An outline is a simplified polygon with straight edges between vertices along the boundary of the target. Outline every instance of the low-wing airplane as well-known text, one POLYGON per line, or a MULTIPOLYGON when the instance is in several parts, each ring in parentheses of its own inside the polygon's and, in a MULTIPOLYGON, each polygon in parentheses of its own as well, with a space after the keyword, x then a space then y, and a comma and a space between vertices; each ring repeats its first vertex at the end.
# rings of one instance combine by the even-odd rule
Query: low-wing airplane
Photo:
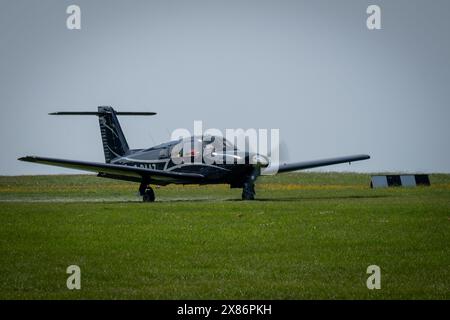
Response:
MULTIPOLYGON (((32 156, 21 157, 18 160, 94 172, 100 177, 130 181, 140 183, 139 192, 145 202, 155 202, 155 194, 150 185, 189 184, 229 184, 231 188, 243 188, 242 200, 252 200, 256 197, 254 184, 262 169, 270 167, 271 161, 269 157, 256 153, 239 151, 235 146, 225 139, 217 137, 193 137, 171 141, 146 149, 130 149, 124 135, 117 117, 119 115, 155 115, 155 112, 116 112, 111 106, 99 106, 97 112, 60 112, 50 113, 50 115, 93 115, 98 116, 105 158, 105 163, 61 159, 32 156), (217 160, 218 154, 223 159, 230 157, 234 159, 231 163, 227 161, 212 163, 202 158, 198 161, 188 161, 193 159, 196 153, 195 149, 189 150, 182 150, 187 144, 192 146, 196 143, 200 143, 200 147, 205 154, 214 155, 217 160), (223 143, 223 149, 217 148, 218 142, 223 143)), ((280 173, 369 159, 370 155, 354 155, 349 156, 277 165, 277 173, 280 173)))

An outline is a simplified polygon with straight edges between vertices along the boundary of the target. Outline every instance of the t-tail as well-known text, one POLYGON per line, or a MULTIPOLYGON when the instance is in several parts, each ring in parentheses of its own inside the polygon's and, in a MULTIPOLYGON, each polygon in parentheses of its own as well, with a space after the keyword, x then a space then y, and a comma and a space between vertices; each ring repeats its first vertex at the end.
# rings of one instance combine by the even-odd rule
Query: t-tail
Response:
POLYGON ((50 113, 50 115, 94 115, 98 116, 100 129, 106 163, 110 163, 114 159, 126 155, 129 150, 128 144, 117 117, 117 115, 134 115, 145 116, 156 115, 156 112, 116 112, 111 106, 99 106, 97 112, 58 112, 50 113))

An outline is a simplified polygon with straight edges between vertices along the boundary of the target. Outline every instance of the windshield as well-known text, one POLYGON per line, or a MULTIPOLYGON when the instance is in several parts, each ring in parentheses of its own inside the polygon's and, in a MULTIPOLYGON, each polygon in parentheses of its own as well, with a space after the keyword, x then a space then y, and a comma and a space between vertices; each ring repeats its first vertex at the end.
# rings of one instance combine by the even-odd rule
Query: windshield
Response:
POLYGON ((188 154, 194 152, 195 154, 196 145, 199 146, 200 142, 204 150, 208 146, 213 147, 215 150, 217 147, 217 142, 219 145, 222 140, 222 145, 221 150, 216 150, 214 151, 224 152, 228 150, 238 150, 231 142, 220 136, 205 136, 201 137, 199 136, 196 136, 183 139, 183 145, 184 149, 183 153, 188 154))
POLYGON ((206 136, 208 137, 204 137, 203 144, 203 146, 205 146, 209 144, 214 144, 212 145, 217 146, 216 143, 222 141, 222 150, 220 151, 232 150, 236 150, 235 146, 229 141, 223 137, 215 136, 206 136))

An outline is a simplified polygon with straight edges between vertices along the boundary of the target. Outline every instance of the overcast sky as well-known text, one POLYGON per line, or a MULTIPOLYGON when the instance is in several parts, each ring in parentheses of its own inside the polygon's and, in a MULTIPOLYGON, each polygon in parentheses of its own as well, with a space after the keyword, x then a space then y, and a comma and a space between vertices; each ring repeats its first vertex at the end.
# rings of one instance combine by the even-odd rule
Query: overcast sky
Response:
POLYGON ((193 129, 193 120, 202 120, 206 128, 279 128, 283 145, 288 147, 285 160, 298 161, 368 152, 373 158, 368 161, 330 167, 325 170, 428 172, 450 172, 450 17, 450 1, 361 1, 270 1, 190 0, 168 1, 49 1, 0 1, 0 175, 59 173, 75 171, 16 161, 19 156, 34 155, 84 160, 104 161, 97 119, 93 117, 51 117, 47 113, 62 110, 96 110, 97 105, 111 105, 121 111, 156 111, 158 116, 120 119, 131 148, 143 148, 167 140, 171 131, 177 128, 193 129), (366 9, 370 3, 381 6, 381 30, 368 30, 366 26, 366 9), (81 6, 81 30, 68 30, 66 9, 71 3, 81 6))

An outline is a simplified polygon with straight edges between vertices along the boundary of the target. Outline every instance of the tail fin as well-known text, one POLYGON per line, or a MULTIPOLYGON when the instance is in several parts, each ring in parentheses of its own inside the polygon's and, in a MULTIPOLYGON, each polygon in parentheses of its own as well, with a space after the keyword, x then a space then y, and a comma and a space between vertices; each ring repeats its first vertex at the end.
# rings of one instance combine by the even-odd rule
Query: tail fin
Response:
POLYGON ((129 147, 118 120, 115 112, 112 107, 98 107, 98 113, 101 136, 104 150, 105 160, 108 164, 113 159, 124 155, 129 151, 129 147))
POLYGON ((110 163, 112 159, 125 155, 129 151, 129 147, 118 120, 117 115, 154 115, 157 113, 151 112, 116 112, 111 106, 98 106, 98 112, 61 112, 49 113, 52 115, 95 115, 99 117, 99 123, 105 158, 106 163, 110 163))

